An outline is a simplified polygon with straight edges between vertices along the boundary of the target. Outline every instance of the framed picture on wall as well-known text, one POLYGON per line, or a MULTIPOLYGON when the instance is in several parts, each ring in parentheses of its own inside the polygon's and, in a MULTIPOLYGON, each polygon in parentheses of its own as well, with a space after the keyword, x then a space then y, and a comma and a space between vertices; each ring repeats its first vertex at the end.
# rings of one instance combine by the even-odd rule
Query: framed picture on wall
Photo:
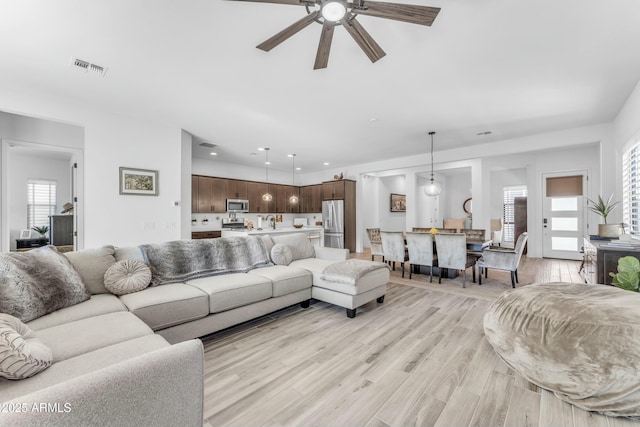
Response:
POLYGON ((158 171, 123 167, 119 167, 119 194, 124 195, 141 195, 158 196, 158 171))
POLYGON ((393 212, 406 212, 406 195, 401 194, 397 194, 391 193, 390 198, 390 211, 393 212))
POLYGON ((31 230, 21 230, 20 233, 20 239, 30 239, 31 237, 31 230))

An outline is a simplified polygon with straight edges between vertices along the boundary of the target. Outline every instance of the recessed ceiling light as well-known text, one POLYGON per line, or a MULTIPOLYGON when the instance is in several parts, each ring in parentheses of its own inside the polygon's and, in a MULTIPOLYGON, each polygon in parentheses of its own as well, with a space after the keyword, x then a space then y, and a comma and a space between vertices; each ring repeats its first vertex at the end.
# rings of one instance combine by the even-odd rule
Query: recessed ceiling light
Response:
POLYGON ((378 120, 377 118, 370 118, 369 120, 370 122, 374 122, 378 120))
POLYGON ((259 150, 257 151, 263 151, 266 149, 262 147, 261 147, 257 149, 259 150))
POLYGON ((210 155, 215 156, 217 156, 217 152, 210 152, 210 155))
POLYGON ((324 162, 323 164, 324 166, 328 166, 329 164, 329 162, 324 162))
POLYGON ((302 169, 300 167, 296 167, 296 170, 299 171, 302 169))
POLYGON ((288 154, 287 157, 291 158, 295 156, 294 154, 288 154))

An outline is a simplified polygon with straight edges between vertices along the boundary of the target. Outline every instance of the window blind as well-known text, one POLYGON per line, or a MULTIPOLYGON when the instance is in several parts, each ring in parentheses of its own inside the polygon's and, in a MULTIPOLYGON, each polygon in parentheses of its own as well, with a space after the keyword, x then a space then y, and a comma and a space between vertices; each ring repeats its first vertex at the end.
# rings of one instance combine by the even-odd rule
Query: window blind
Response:
POLYGON ((27 182, 27 225, 30 230, 32 227, 49 225, 49 216, 55 214, 56 208, 56 181, 40 180, 29 179, 27 182))
POLYGON ((638 163, 640 159, 640 142, 635 144, 632 148, 623 155, 623 222, 627 224, 631 233, 640 233, 640 180, 638 173, 638 163))
POLYGON ((527 186, 510 186, 503 188, 503 241, 508 242, 514 242, 515 211, 514 204, 514 199, 517 197, 527 197, 527 186))

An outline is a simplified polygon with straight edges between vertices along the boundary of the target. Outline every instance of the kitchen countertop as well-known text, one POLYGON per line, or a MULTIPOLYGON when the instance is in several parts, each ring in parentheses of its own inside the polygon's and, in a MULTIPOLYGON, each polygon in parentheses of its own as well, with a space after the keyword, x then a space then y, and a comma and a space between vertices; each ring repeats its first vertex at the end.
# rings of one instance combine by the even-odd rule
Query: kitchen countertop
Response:
POLYGON ((296 228, 292 226, 290 227, 285 227, 273 229, 271 228, 263 228, 262 230, 254 229, 250 231, 246 229, 240 230, 235 230, 223 229, 223 232, 227 232, 240 233, 248 235, 276 234, 292 233, 301 232, 322 231, 324 227, 316 226, 304 226, 300 228, 296 228))

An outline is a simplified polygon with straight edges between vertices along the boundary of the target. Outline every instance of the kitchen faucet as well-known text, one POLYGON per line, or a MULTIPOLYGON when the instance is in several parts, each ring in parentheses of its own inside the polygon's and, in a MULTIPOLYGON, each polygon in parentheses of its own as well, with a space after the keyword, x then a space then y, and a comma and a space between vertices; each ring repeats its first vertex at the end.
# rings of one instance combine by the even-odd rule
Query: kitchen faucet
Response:
POLYGON ((276 230, 276 223, 275 216, 270 214, 265 217, 265 221, 269 220, 269 217, 271 217, 270 222, 272 229, 276 230))

